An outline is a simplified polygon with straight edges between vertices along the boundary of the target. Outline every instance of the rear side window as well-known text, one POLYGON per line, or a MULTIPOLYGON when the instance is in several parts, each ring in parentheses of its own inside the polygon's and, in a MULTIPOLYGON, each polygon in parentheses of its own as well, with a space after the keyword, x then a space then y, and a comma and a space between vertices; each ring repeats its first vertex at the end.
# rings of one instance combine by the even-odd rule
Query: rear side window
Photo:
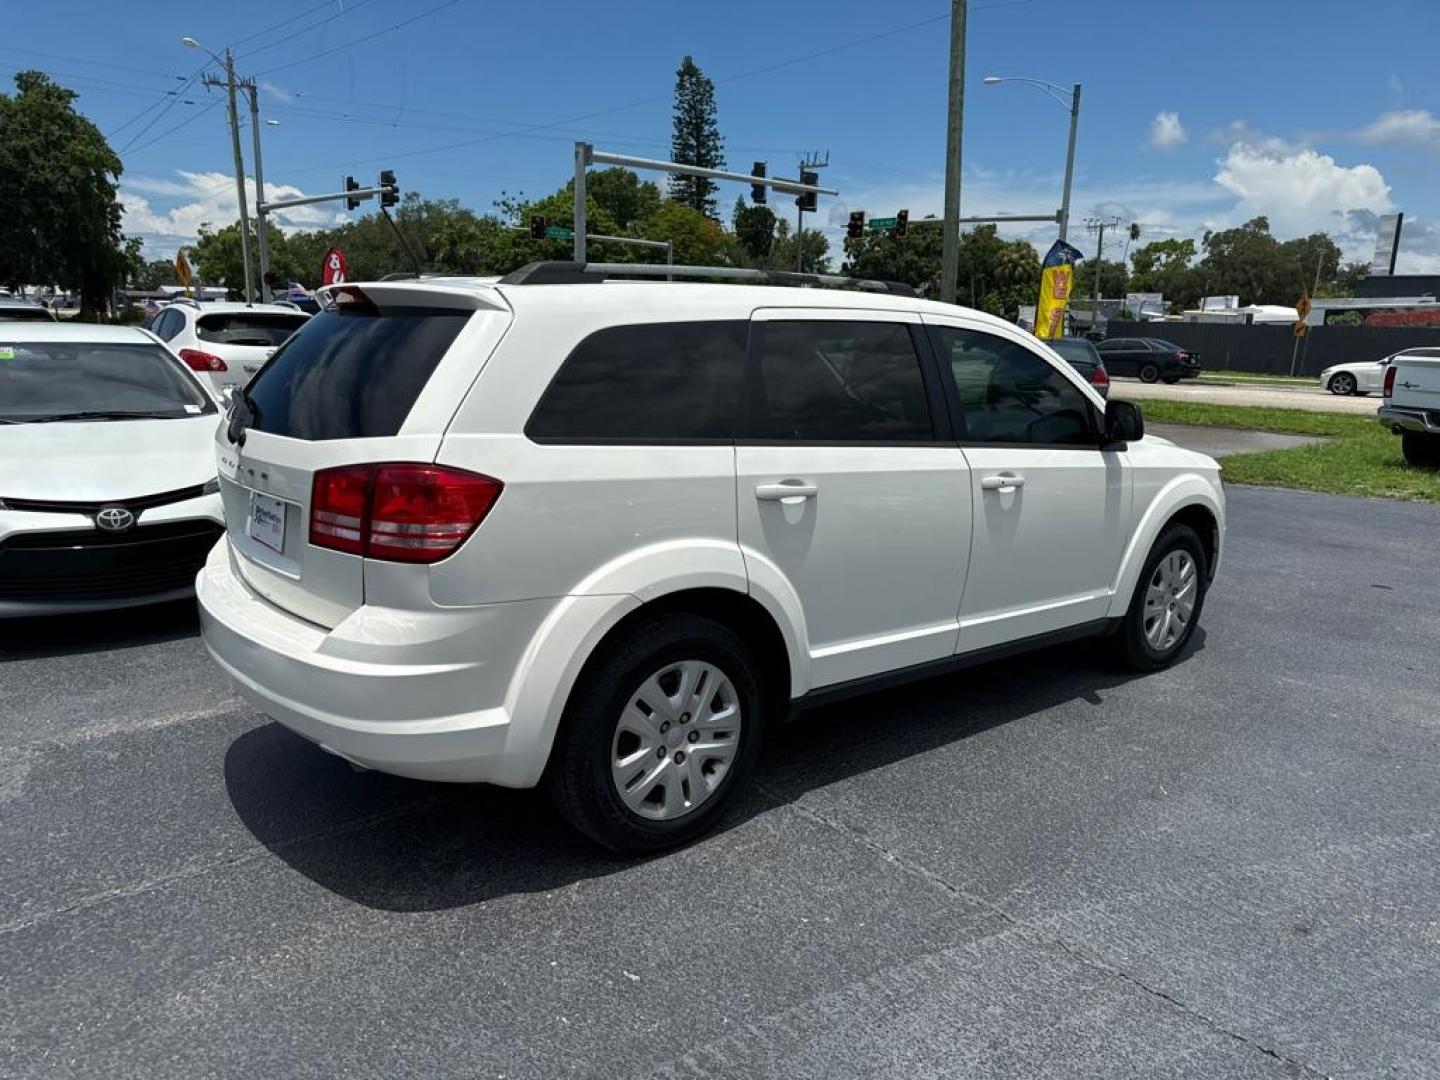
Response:
POLYGON ((612 327, 590 334, 571 352, 546 390, 525 427, 527 436, 538 441, 645 442, 659 440, 729 440, 733 433, 746 352, 748 325, 744 320, 646 324, 612 327))
POLYGON ((920 363, 907 324, 872 321, 816 321, 767 321, 759 327, 763 335, 758 369, 747 389, 747 417, 742 434, 751 439, 838 442, 926 441, 933 438, 933 424, 920 363))
POLYGON ((450 309, 387 308, 380 311, 366 304, 315 315, 276 353, 248 386, 253 430, 313 441, 396 435, 434 369, 472 313, 450 309))
POLYGON ((278 346, 307 321, 304 316, 248 312, 228 312, 200 316, 197 320, 197 337, 203 341, 224 344, 269 347, 278 346))

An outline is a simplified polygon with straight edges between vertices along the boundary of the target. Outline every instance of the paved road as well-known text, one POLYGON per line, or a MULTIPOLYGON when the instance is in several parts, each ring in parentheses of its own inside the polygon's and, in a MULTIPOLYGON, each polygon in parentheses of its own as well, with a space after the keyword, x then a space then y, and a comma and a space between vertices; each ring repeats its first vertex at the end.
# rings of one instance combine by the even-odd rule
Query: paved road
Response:
POLYGON ((757 790, 720 832, 691 849, 643 862, 611 861, 570 837, 535 795, 419 784, 352 772, 239 705, 215 679, 185 610, 8 629, 0 671, 0 1076, 11 1077, 910 1077, 1432 1077, 1440 1073, 1440 630, 1433 546, 1440 508, 1234 488, 1230 550, 1194 652, 1171 672, 1139 679, 1117 675, 1082 650, 1054 651, 813 713, 775 738, 757 790))
POLYGON ((1161 383, 1145 384, 1135 379, 1116 378, 1112 382, 1112 396, 1142 401, 1148 399, 1199 402, 1212 404, 1258 406, 1374 416, 1380 403, 1379 395, 1339 397, 1317 388, 1296 388, 1265 386, 1252 387, 1236 385, 1216 386, 1187 382, 1170 385, 1161 383))
POLYGON ((1218 459, 1234 454, 1247 453, 1278 449, 1292 449, 1299 446, 1327 442, 1324 438, 1230 428, 1161 423, 1147 423, 1145 433, 1167 439, 1183 447, 1203 453, 1218 459))

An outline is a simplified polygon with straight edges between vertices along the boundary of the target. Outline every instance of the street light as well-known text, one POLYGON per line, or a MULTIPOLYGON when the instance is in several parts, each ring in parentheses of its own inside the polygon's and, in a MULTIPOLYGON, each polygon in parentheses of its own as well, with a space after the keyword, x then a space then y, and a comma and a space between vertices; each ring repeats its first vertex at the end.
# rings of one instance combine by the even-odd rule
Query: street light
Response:
POLYGON ((1068 110, 1070 114, 1069 136, 1060 217, 1059 239, 1064 242, 1067 238, 1076 137, 1081 95, 1081 84, 1075 83, 1067 100, 1064 87, 1047 81, 1025 77, 988 75, 981 80, 985 86, 994 86, 1006 82, 1026 83, 1037 87, 1068 110))

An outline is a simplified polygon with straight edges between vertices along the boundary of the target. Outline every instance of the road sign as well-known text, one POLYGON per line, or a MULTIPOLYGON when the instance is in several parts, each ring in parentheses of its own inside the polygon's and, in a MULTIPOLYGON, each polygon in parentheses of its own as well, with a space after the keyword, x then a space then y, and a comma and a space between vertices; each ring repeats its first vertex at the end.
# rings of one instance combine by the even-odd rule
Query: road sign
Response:
POLYGON ((571 228, 556 226, 550 226, 545 229, 544 234, 546 238, 553 239, 573 239, 574 232, 571 228))
POLYGON ((887 231, 895 229, 897 225, 897 217, 889 217, 887 218, 873 218, 868 222, 869 228, 873 231, 887 231))
POLYGON ((1302 295, 1296 305, 1297 316, 1298 320, 1303 322, 1308 316, 1312 307, 1310 299, 1307 295, 1302 295))
POLYGON ((1303 320, 1299 320, 1294 325, 1294 336, 1297 338, 1301 338, 1305 337, 1308 329, 1307 325, 1303 320))

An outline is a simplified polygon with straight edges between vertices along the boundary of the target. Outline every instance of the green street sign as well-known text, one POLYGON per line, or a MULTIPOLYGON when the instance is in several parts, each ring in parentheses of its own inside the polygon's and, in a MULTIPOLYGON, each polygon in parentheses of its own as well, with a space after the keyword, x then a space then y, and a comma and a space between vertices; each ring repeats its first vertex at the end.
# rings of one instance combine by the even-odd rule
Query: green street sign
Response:
POLYGON ((573 239, 574 233, 573 229, 557 226, 550 226, 545 229, 545 237, 551 239, 573 239))
POLYGON ((867 223, 871 231, 888 231, 897 228, 897 218, 893 217, 887 218, 876 218, 872 219, 867 223))

